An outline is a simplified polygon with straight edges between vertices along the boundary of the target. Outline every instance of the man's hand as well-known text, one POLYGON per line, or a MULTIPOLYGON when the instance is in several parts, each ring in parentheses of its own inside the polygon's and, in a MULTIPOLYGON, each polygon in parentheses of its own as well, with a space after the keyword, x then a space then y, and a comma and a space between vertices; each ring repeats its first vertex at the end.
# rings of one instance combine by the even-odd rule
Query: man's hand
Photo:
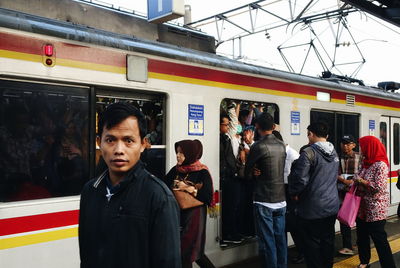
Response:
POLYGON ((261 170, 260 170, 257 168, 253 168, 253 175, 256 176, 256 177, 261 175, 261 170))

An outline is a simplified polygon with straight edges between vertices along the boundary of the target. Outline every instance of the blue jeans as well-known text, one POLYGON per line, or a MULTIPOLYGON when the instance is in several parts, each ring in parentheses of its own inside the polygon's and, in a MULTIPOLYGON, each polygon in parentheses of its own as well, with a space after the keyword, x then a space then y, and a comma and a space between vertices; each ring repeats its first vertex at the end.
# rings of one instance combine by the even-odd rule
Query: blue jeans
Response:
POLYGON ((259 254, 263 263, 263 268, 287 268, 287 244, 285 228, 285 217, 286 207, 277 209, 272 209, 260 204, 254 203, 255 224, 256 232, 258 238, 259 250, 259 254))

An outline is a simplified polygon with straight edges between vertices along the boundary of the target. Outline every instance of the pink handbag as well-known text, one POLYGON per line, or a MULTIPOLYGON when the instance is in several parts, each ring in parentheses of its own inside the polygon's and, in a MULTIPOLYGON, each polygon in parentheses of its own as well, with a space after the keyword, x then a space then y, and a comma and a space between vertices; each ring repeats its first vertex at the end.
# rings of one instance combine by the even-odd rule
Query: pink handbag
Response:
POLYGON ((341 223, 346 225, 350 227, 354 227, 359 208, 360 207, 361 197, 356 195, 356 193, 357 187, 353 184, 350 189, 346 194, 343 202, 341 208, 340 208, 338 213, 337 218, 341 223))

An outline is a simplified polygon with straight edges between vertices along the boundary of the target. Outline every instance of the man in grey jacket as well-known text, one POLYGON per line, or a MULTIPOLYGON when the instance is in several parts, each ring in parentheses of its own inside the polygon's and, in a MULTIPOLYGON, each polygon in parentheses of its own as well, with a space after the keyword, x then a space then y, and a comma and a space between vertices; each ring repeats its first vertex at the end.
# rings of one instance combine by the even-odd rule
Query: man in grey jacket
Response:
POLYGON ((337 188, 337 172, 339 164, 338 157, 333 145, 327 141, 328 133, 328 127, 325 123, 317 122, 308 126, 307 131, 310 146, 302 150, 299 158, 292 166, 291 174, 289 176, 289 194, 296 202, 296 213, 298 218, 299 228, 304 244, 304 251, 306 262, 308 268, 330 268, 333 266, 334 248, 334 226, 339 206, 339 200, 337 188))
POLYGON ((267 113, 262 113, 257 117, 256 126, 261 138, 259 141, 252 145, 246 164, 245 170, 246 178, 254 179, 254 209, 256 232, 258 239, 260 256, 263 262, 263 268, 287 268, 287 247, 285 227, 285 220, 286 204, 284 182, 284 169, 286 154, 285 144, 280 140, 275 137, 272 133, 275 127, 274 121, 271 115, 267 113), (257 176, 252 175, 257 174, 257 176))

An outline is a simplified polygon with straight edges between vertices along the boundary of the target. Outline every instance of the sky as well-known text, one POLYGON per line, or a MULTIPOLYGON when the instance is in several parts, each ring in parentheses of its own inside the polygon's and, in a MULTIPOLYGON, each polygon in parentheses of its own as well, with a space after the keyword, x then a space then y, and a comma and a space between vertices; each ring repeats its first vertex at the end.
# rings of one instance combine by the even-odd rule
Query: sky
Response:
MULTIPOLYGON (((385 22, 364 12, 357 12, 347 15, 346 19, 349 31, 342 26, 338 28, 338 21, 333 19, 311 24, 318 38, 316 38, 304 24, 291 25, 268 31, 269 39, 264 31, 258 34, 243 38, 241 42, 241 61, 287 71, 289 70, 277 48, 280 45, 283 53, 295 72, 313 76, 320 76, 324 68, 317 59, 316 54, 312 48, 306 61, 305 58, 310 48, 311 39, 328 68, 332 68, 332 61, 333 57, 336 67, 332 69, 333 73, 341 75, 351 76, 364 81, 366 85, 377 86, 377 82, 388 81, 400 82, 400 28, 385 22), (358 72, 359 62, 365 59, 365 63, 358 72), (339 38, 336 43, 336 30, 340 32, 339 38), (338 47, 334 46, 337 43, 342 44, 338 47), (359 49, 353 44, 357 43, 359 49)), ((255 0, 183 0, 185 5, 191 5, 193 22, 249 3, 255 0)), ((102 2, 112 3, 116 7, 126 8, 144 15, 147 15, 147 0, 102 0, 102 2)), ((270 0, 264 8, 286 18, 290 16, 287 0, 270 0)), ((236 39, 234 50, 232 41, 220 44, 217 49, 218 54, 232 58, 239 56, 238 39, 236 39)), ((323 11, 335 9, 340 1, 336 0, 321 0, 314 2, 311 12, 319 13, 323 11)), ((259 12, 254 27, 261 29, 275 25, 278 20, 264 12, 259 12)), ((223 25, 222 39, 227 39, 244 32, 226 23, 224 25, 219 24, 220 30, 223 25)), ((250 27, 249 14, 240 14, 230 19, 236 23, 245 27, 250 27)), ((218 38, 216 23, 211 23, 199 27, 203 31, 218 38)), ((297 5, 294 12, 300 12, 309 0, 296 0, 297 5)), ((183 23, 183 19, 177 19, 174 23, 183 23)))

